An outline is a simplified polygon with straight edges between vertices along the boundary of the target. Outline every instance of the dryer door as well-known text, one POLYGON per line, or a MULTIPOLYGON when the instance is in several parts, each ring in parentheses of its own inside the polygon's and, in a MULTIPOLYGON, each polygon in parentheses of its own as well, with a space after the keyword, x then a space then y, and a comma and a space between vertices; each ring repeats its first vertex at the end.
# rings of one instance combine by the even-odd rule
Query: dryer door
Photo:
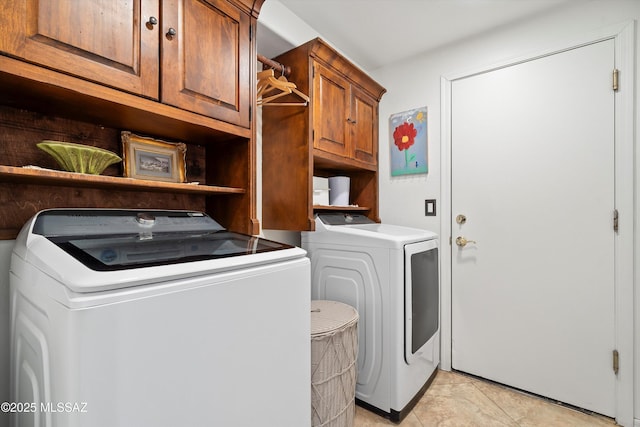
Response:
POLYGON ((425 358, 437 365, 435 358, 439 357, 432 341, 437 341, 437 334, 439 327, 439 300, 440 296, 439 283, 438 254, 438 241, 434 239, 405 245, 405 360, 409 365, 418 358, 425 358))

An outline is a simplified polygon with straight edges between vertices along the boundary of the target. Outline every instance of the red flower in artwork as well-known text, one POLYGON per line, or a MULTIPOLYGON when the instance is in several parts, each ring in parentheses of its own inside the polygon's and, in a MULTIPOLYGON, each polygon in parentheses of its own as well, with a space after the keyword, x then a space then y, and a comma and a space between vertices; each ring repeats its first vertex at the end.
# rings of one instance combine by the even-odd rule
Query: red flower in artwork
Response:
POLYGON ((413 123, 404 122, 400 125, 396 127, 393 133, 394 142, 400 151, 407 149, 414 144, 417 133, 413 123))

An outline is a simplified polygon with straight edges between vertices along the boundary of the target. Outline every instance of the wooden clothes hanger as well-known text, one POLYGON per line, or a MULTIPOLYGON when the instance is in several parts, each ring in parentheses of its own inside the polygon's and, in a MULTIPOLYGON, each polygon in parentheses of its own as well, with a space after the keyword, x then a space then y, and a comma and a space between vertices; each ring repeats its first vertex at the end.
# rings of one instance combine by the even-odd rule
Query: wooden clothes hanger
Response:
POLYGON ((286 78, 282 79, 282 76, 279 80, 275 78, 274 73, 272 69, 268 69, 257 73, 258 81, 257 86, 258 90, 257 95, 259 97, 273 90, 277 90, 286 94, 291 93, 291 89, 296 87, 296 85, 287 81, 286 78))
POLYGON ((309 97, 297 89, 295 83, 288 81, 284 75, 284 65, 282 65, 283 69, 281 76, 275 79, 274 69, 263 70, 257 73, 258 82, 257 83, 257 105, 286 106, 307 106, 310 101, 309 97), (298 96, 303 102, 284 102, 274 103, 273 101, 281 97, 292 93, 298 96), (276 93, 265 97, 264 96, 276 90, 276 93))

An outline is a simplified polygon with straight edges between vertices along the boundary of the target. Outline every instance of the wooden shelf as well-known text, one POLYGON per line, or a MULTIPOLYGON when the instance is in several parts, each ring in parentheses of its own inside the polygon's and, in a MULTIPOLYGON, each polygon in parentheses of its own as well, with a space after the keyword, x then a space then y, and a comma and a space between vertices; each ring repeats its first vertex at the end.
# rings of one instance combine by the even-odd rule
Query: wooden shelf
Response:
POLYGON ((314 212, 315 211, 321 211, 319 210, 326 211, 369 211, 370 209, 369 207, 351 206, 342 206, 320 205, 313 205, 314 212))
POLYGON ((145 191, 171 193, 210 195, 235 194, 243 194, 247 191, 242 188, 203 185, 183 183, 172 183, 111 176, 95 175, 43 169, 35 169, 0 165, 0 181, 26 183, 30 184, 98 188, 128 191, 145 191))
POLYGON ((348 158, 325 152, 317 149, 313 149, 313 157, 314 167, 318 169, 330 170, 367 171, 377 173, 377 164, 371 164, 359 161, 355 159, 348 158))

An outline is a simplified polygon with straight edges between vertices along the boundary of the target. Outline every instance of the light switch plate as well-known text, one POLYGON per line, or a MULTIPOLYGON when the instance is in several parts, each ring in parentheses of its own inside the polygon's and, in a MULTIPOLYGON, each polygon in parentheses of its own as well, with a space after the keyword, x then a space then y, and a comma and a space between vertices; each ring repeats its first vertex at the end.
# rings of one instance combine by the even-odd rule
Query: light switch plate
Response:
POLYGON ((425 216, 436 216, 436 199, 426 199, 425 202, 425 216))

